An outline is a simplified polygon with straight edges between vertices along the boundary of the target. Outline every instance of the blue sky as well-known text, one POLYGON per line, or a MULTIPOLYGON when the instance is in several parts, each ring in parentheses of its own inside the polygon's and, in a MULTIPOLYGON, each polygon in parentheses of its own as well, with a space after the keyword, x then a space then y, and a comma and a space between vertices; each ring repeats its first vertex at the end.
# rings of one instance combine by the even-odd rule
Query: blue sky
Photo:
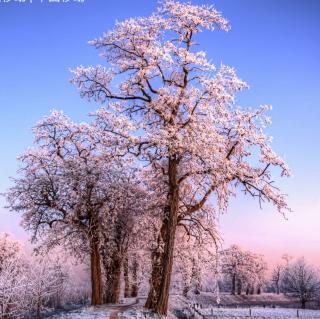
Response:
MULTIPOLYGON (((314 0, 197 0, 192 3, 212 3, 230 21, 232 29, 229 33, 217 32, 200 34, 201 49, 206 50, 209 58, 216 64, 224 63, 235 67, 240 77, 250 84, 250 90, 238 95, 238 102, 244 106, 273 105, 272 117, 274 122, 268 131, 274 138, 273 148, 287 160, 293 172, 293 177, 287 180, 277 180, 278 184, 289 196, 289 203, 294 211, 286 222, 272 207, 267 206, 261 212, 258 203, 248 199, 233 200, 228 214, 221 217, 221 229, 226 244, 237 241, 247 248, 256 249, 276 258, 283 252, 299 255, 303 253, 320 264, 320 259, 315 255, 320 244, 320 238, 318 234, 320 206, 319 185, 320 173, 319 126, 320 110, 319 106, 320 96, 320 1, 314 0)), ((81 100, 76 90, 68 81, 71 77, 68 69, 76 66, 102 63, 95 50, 86 43, 111 28, 116 20, 122 20, 129 17, 149 15, 155 8, 158 2, 151 0, 127 1, 85 0, 82 4, 71 0, 67 3, 51 3, 47 0, 36 0, 20 3, 12 0, 6 3, 0 0, 0 74, 0 193, 10 185, 9 176, 14 176, 17 168, 16 156, 32 143, 31 128, 35 122, 54 108, 63 110, 75 120, 83 120, 96 106, 81 100)), ((26 235, 18 225, 20 217, 0 207, 0 231, 9 231, 19 238, 26 239, 26 235)), ((4 202, 0 200, 1 207, 4 202)))

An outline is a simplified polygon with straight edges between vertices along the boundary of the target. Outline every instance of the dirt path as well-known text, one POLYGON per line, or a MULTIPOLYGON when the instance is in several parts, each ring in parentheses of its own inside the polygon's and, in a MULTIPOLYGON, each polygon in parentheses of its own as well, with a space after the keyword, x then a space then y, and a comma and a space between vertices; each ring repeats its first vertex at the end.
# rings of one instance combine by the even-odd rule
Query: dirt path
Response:
POLYGON ((110 314, 109 319, 119 319, 118 316, 119 313, 122 312, 123 312, 129 309, 133 306, 139 303, 139 298, 137 298, 134 303, 124 305, 120 305, 115 308, 114 309, 110 314))

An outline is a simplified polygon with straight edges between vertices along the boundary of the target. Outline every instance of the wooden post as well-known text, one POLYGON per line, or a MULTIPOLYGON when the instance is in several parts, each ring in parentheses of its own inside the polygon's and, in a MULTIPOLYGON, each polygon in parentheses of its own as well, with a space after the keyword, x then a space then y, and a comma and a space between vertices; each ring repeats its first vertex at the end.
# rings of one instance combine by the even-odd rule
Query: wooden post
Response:
POLYGON ((252 314, 252 311, 250 307, 249 308, 249 314, 250 318, 252 314))
POLYGON ((297 309, 297 318, 299 318, 299 309, 297 309))

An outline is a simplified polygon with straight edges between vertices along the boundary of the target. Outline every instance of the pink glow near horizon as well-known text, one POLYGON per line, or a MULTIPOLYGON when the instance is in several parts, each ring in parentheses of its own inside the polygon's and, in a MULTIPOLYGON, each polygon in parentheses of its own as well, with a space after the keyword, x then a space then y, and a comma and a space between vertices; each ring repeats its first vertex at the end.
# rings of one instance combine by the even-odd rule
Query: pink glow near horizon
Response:
POLYGON ((320 267, 320 229, 319 231, 320 218, 319 213, 320 209, 319 200, 294 207, 294 211, 287 214, 287 220, 274 209, 270 209, 261 211, 257 208, 256 210, 244 213, 239 210, 233 210, 221 216, 220 221, 220 228, 224 246, 228 246, 232 244, 237 244, 245 249, 251 250, 265 255, 266 259, 270 265, 281 262, 281 257, 284 253, 288 254, 294 258, 305 257, 307 261, 320 267))
MULTIPOLYGON (((220 229, 223 247, 227 247, 233 244, 237 244, 244 249, 253 251, 264 255, 268 263, 270 268, 275 264, 281 262, 281 258, 284 253, 288 254, 294 258, 298 258, 304 256, 308 262, 320 267, 320 244, 319 227, 320 217, 317 212, 319 209, 319 203, 312 208, 305 211, 307 212, 299 211, 290 213, 287 220, 286 220, 274 210, 262 211, 253 211, 249 213, 243 213, 240 211, 232 210, 220 217, 220 229)), ((20 220, 18 214, 11 213, 1 208, 0 213, 2 215, 0 228, 0 232, 5 232, 9 233, 16 238, 22 241, 27 241, 29 237, 27 233, 19 226, 20 220)))

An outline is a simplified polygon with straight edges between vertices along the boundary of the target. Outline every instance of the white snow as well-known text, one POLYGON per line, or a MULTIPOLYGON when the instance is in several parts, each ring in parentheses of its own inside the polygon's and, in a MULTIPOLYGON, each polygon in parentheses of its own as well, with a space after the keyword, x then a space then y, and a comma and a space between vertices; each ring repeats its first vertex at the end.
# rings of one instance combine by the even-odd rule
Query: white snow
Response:
MULTIPOLYGON (((205 316, 206 319, 242 319, 246 318, 263 319, 289 319, 298 318, 298 313, 300 318, 311 319, 315 319, 320 318, 320 310, 308 310, 281 308, 265 308, 255 307, 251 309, 251 317, 249 308, 215 308, 199 309, 200 313, 205 316)), ((200 318, 202 317, 196 314, 196 319, 200 318)))
MULTIPOLYGON (((156 314, 144 308, 140 305, 141 306, 134 307, 128 310, 118 314, 118 318, 121 319, 160 319, 165 317, 156 314)), ((171 319, 176 319, 176 318, 170 311, 167 316, 164 318, 171 319)))
MULTIPOLYGON (((265 308, 261 307, 241 308, 222 308, 214 307, 202 308, 198 307, 195 312, 193 306, 188 309, 189 315, 192 311, 195 319, 245 319, 249 318, 256 319, 297 319, 299 313, 299 318, 308 319, 320 319, 320 310, 299 309, 299 310, 291 308, 265 308), (250 308, 251 310, 251 317, 250 314, 250 308)), ((119 311, 118 316, 119 319, 158 319, 165 318, 151 312, 143 307, 145 299, 141 298, 138 304, 132 305, 132 302, 125 301, 125 303, 120 305, 106 305, 95 307, 86 307, 66 313, 62 313, 57 315, 51 316, 50 319, 108 319, 113 310, 119 310, 119 307, 133 305, 128 309, 123 311, 119 311)), ((176 296, 170 298, 170 310, 166 319, 176 319, 174 314, 176 309, 188 308, 183 298, 176 296)))
POLYGON ((114 308, 106 305, 101 306, 91 307, 86 307, 68 312, 55 315, 51 316, 50 319, 108 319, 111 312, 114 308))

